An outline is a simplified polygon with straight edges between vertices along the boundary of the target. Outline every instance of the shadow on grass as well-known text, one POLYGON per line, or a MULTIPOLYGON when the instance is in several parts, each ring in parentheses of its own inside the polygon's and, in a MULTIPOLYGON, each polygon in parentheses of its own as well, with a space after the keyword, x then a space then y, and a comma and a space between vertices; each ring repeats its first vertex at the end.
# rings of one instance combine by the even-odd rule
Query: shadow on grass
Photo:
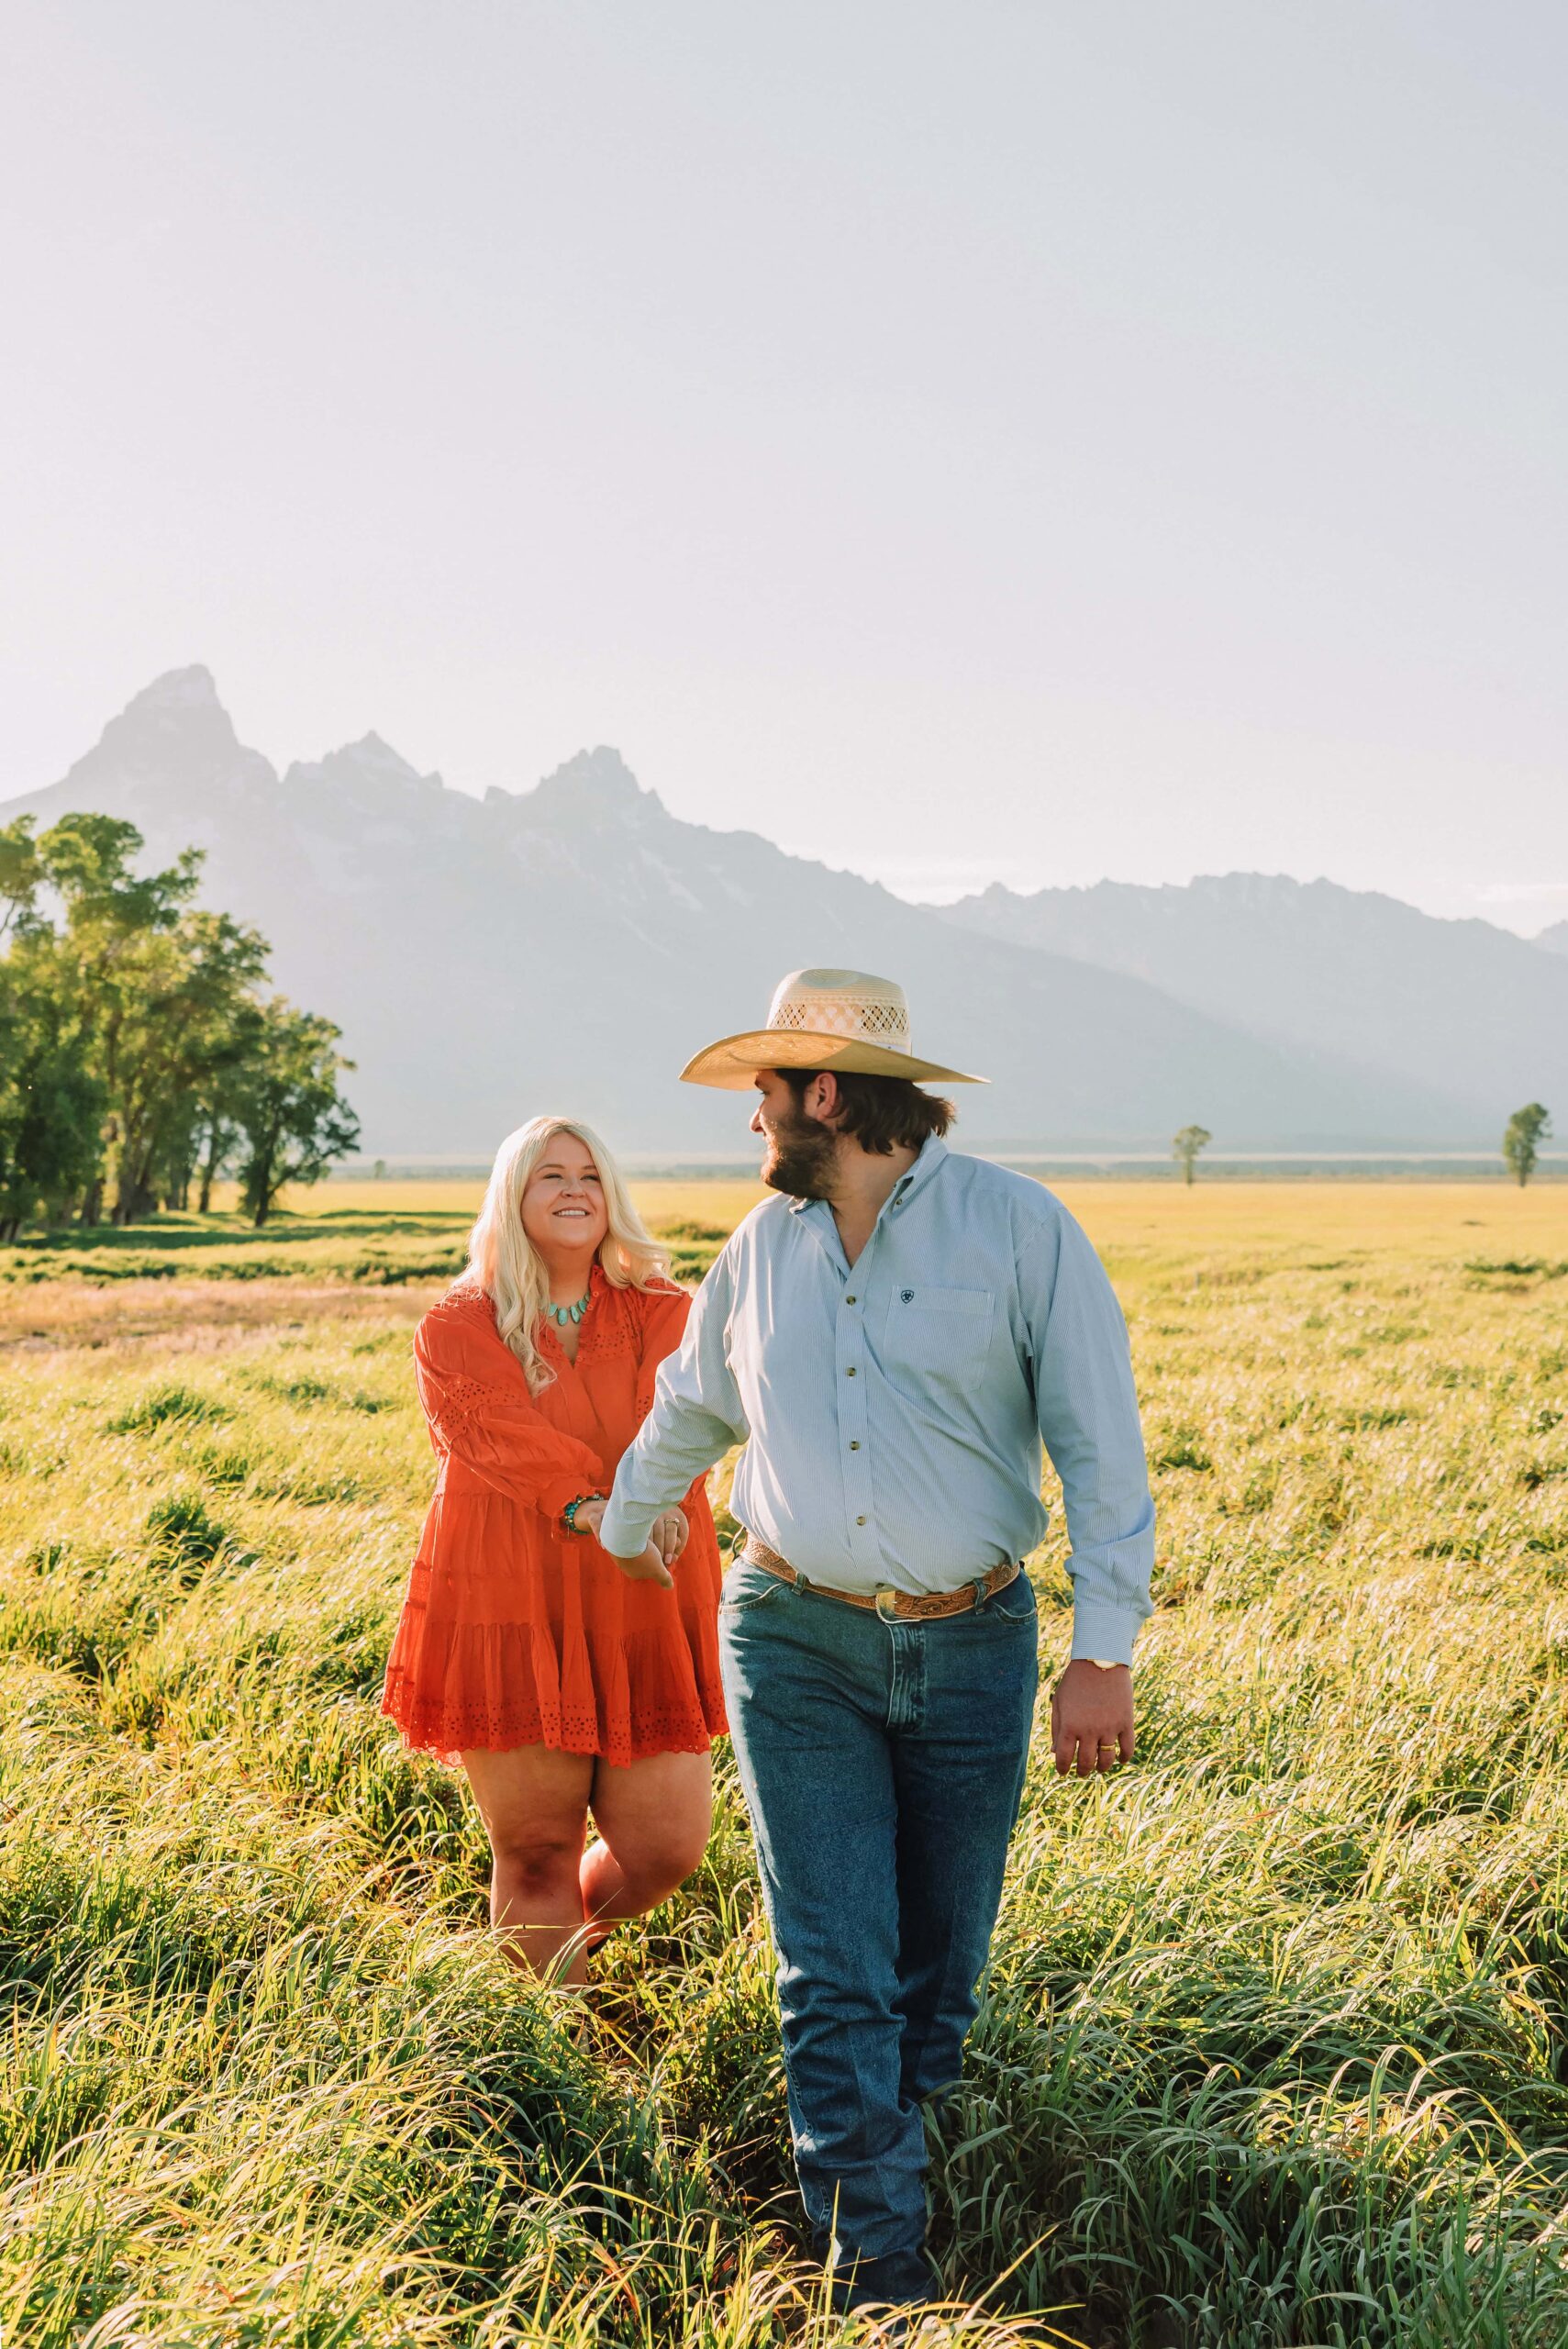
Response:
MULTIPOLYGON (((306 1212, 276 1211, 260 1230, 237 1212, 170 1212, 128 1226, 67 1227, 25 1238, 0 1252, 0 1283, 27 1285, 69 1278, 101 1283, 186 1276, 234 1280, 311 1276, 378 1286, 452 1278, 462 1269, 471 1209, 323 1208, 306 1212)), ((721 1228, 678 1222, 665 1228, 674 1277, 689 1283, 701 1277, 726 1235, 721 1228)))
POLYGON ((473 1222, 471 1212, 406 1210, 388 1215, 361 1208, 301 1214, 278 1209, 260 1230, 239 1214, 215 1212, 206 1216, 174 1210, 152 1219, 123 1226, 64 1227, 45 1233, 24 1236, 4 1253, 22 1258, 85 1252, 176 1252, 224 1247, 394 1237, 442 1238, 461 1233, 473 1222))

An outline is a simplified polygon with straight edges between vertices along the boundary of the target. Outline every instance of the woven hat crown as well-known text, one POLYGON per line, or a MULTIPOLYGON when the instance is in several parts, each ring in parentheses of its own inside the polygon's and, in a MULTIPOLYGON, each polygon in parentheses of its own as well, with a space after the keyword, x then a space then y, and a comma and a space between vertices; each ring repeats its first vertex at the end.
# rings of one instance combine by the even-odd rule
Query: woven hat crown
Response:
POLYGON ((860 973, 828 969, 808 969, 790 974, 777 987, 768 1014, 767 1029, 845 1036, 876 1042, 895 1051, 910 1052, 909 1015, 904 990, 895 983, 860 973))

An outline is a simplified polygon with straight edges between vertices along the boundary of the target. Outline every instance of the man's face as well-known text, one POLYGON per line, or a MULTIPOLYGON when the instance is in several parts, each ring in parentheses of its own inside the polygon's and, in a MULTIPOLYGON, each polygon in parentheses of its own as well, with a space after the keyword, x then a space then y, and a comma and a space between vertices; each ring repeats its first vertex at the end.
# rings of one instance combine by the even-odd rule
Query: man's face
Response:
MULTIPOLYGON (((826 1196, 835 1152, 835 1130, 803 1106, 782 1074, 772 1069, 756 1072, 755 1082, 760 1097, 751 1123, 752 1131, 763 1138, 766 1147, 761 1175, 765 1183, 786 1196, 806 1198, 826 1196)), ((817 1082, 806 1089, 806 1102, 813 1105, 821 1086, 817 1082)))

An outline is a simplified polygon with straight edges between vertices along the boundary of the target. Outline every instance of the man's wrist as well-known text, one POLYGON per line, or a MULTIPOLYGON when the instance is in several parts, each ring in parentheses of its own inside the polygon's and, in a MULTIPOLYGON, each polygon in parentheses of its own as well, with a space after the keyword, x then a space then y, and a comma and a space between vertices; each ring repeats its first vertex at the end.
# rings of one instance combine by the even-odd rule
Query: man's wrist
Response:
POLYGON ((1076 1598, 1070 1655, 1072 1661, 1090 1662, 1102 1665, 1131 1665, 1135 1642, 1147 1610, 1127 1609, 1084 1594, 1076 1598))
POLYGON ((599 1529, 600 1546, 613 1556, 636 1558, 643 1552, 651 1537, 652 1528, 661 1511, 642 1505, 628 1508, 624 1502, 618 1504, 613 1489, 599 1529))

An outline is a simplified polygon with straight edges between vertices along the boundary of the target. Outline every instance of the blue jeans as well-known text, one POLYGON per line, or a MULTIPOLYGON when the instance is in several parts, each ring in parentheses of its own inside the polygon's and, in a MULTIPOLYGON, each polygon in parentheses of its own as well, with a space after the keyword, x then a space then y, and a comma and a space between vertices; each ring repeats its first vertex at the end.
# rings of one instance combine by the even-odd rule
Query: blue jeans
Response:
POLYGON ((922 2102, 956 2082, 1001 1893, 1006 1849, 1021 1794, 1036 1694, 1038 1631, 1033 1591, 1025 1575, 973 1611, 925 1623, 887 1620, 741 1563, 725 1575, 719 1617, 723 1679, 733 1744, 758 1848, 763 1895, 778 1954, 778 1986, 792 2134, 803 2200, 819 2254, 846 2274, 848 2306, 868 2299, 915 2301, 931 2295, 923 2250, 927 2216, 922 2102))

